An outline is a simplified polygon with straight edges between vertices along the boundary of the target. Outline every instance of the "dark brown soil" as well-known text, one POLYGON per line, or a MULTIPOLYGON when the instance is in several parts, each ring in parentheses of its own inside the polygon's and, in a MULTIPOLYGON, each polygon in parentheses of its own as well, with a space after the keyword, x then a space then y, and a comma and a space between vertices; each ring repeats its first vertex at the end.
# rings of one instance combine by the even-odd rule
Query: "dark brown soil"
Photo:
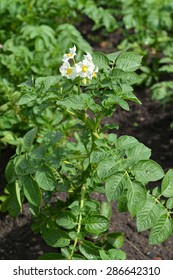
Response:
MULTIPOLYGON (((131 104, 131 109, 129 113, 119 109, 109 121, 120 124, 120 129, 117 131, 113 131, 118 135, 123 135, 123 134, 135 136, 140 141, 152 149, 152 158, 162 165, 165 171, 170 168, 173 168, 173 130, 170 129, 170 124, 173 119, 173 112, 171 109, 171 105, 161 106, 158 102, 152 101, 147 93, 140 93, 140 90, 137 97, 142 101, 142 105, 131 104)), ((31 217, 25 205, 24 209, 24 213, 15 219, 1 213, 0 216, 0 259, 22 260, 31 259, 35 259, 46 252, 54 252, 57 250, 47 246, 39 235, 34 235, 31 230, 31 217)), ((148 232, 141 233, 137 233, 135 223, 135 219, 131 220, 128 213, 118 213, 115 204, 113 204, 113 213, 111 225, 111 230, 120 231, 124 232, 125 238, 125 244, 123 248, 127 255, 127 259, 141 260, 144 259, 156 259, 173 260, 173 237, 163 244, 155 246, 148 246, 148 232)), ((4 150, 1 155, 0 182, 1 189, 0 192, 1 194, 5 183, 3 175, 5 166, 9 158, 14 152, 10 150, 4 150)))

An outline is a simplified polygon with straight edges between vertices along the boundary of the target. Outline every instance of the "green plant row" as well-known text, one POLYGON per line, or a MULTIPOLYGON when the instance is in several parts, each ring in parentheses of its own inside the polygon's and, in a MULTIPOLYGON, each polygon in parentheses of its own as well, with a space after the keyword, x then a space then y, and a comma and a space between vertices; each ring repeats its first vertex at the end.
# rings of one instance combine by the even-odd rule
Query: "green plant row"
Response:
POLYGON ((110 203, 117 202, 119 212, 129 211, 131 218, 136 217, 137 228, 138 232, 150 230, 149 244, 157 244, 163 242, 171 236, 173 231, 173 170, 171 169, 165 174, 160 165, 151 159, 151 150, 132 136, 124 135, 118 138, 114 132, 118 128, 118 124, 110 125, 109 119, 118 106, 129 112, 128 101, 140 102, 133 92, 133 85, 139 82, 140 78, 135 71, 139 69, 142 57, 138 53, 122 51, 105 55, 99 52, 91 54, 87 52, 80 62, 76 52, 75 45, 69 52, 63 55, 63 62, 60 68, 61 75, 42 77, 28 81, 20 85, 21 89, 17 104, 20 110, 24 110, 35 126, 26 133, 23 138, 18 137, 14 140, 17 147, 15 156, 11 158, 6 168, 6 176, 8 183, 4 194, 1 198, 1 211, 8 211, 11 216, 15 217, 21 213, 23 204, 27 202, 29 209, 33 216, 33 224, 32 228, 35 233, 40 233, 47 244, 52 247, 57 248, 57 253, 44 254, 40 259, 63 259, 74 260, 79 259, 96 260, 122 260, 127 257, 122 248, 125 235, 121 232, 113 232, 109 231, 112 212, 110 203), (158 181, 158 185, 152 190, 148 187, 149 183, 158 181), (105 199, 100 202, 98 194, 104 195, 105 199), (48 118, 43 121, 40 117, 46 113, 48 118))
POLYGON ((78 48, 80 57, 84 50, 91 51, 92 49, 89 43, 83 37, 77 27, 82 21, 86 14, 93 20, 95 19, 95 29, 104 26, 110 31, 115 28, 116 22, 110 12, 96 5, 94 1, 54 0, 50 0, 46 1, 42 0, 23 1, 17 0, 2 0, 0 11, 1 20, 0 37, 0 67, 1 71, 0 84, 1 93, 0 102, 0 138, 2 147, 7 144, 14 145, 12 134, 16 137, 20 136, 24 132, 28 130, 30 126, 30 120, 20 110, 16 103, 19 97, 18 85, 33 75, 35 78, 39 76, 57 75, 57 64, 60 63, 59 58, 63 54, 64 50, 75 44, 78 48))
MULTIPOLYGON (((92 49, 87 39, 91 33, 95 38, 95 30, 101 30, 104 36, 115 30, 119 30, 122 37, 120 45, 112 47, 123 49, 122 48, 126 47, 135 49, 138 53, 144 56, 143 60, 143 64, 140 68, 142 78, 140 83, 145 82, 151 89, 153 98, 166 102, 172 102, 172 46, 173 6, 171 0, 163 1, 154 0, 150 1, 131 0, 111 1, 77 0, 50 0, 46 1, 42 0, 23 1, 17 0, 2 0, 0 12, 1 19, 0 38, 0 67, 1 71, 0 84, 0 136, 1 148, 8 144, 15 145, 14 138, 20 136, 30 128, 34 126, 29 116, 22 110, 16 104, 20 95, 18 88, 19 84, 33 76, 35 80, 38 76, 57 75, 57 64, 60 63, 60 57, 71 45, 75 44, 78 48, 78 54, 80 58, 84 50, 91 52, 92 49), (81 32, 85 23, 91 20, 91 29, 84 40, 81 32)), ((40 122, 44 122, 46 118, 51 118, 52 112, 46 112, 46 116, 40 116, 40 122)))

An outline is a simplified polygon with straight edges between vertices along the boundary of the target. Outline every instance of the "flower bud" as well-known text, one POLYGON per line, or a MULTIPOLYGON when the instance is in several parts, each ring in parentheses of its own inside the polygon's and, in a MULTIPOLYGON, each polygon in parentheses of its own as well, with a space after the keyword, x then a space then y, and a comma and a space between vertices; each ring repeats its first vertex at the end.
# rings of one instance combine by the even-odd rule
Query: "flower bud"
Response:
POLYGON ((81 81, 82 86, 83 85, 87 85, 87 79, 85 78, 84 77, 81 81))

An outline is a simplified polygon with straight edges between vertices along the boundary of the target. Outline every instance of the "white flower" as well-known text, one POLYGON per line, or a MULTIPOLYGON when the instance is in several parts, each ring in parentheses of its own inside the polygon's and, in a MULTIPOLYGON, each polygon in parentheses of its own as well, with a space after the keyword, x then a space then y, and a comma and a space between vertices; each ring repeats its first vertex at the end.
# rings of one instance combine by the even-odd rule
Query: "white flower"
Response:
POLYGON ((93 59, 90 53, 86 52, 86 55, 84 55, 84 59, 85 59, 91 62, 93 61, 93 59))
POLYGON ((98 69, 99 68, 94 65, 92 57, 90 53, 86 52, 85 56, 84 54, 84 59, 78 63, 75 62, 74 57, 76 54, 76 46, 72 47, 74 48, 70 48, 70 52, 66 54, 64 54, 63 58, 63 62, 64 62, 60 68, 59 68, 61 75, 73 80, 74 79, 77 77, 79 77, 85 79, 91 79, 96 77, 97 75, 98 69), (69 64, 69 60, 71 60, 70 62, 69 64), (72 65, 73 63, 73 67, 72 65))
POLYGON ((60 68, 59 68, 61 75, 67 77, 68 79, 72 79, 72 80, 76 78, 77 76, 76 69, 75 67, 71 67, 70 63, 67 61, 68 62, 64 62, 60 68))
POLYGON ((73 59, 76 54, 76 47, 75 44, 73 48, 70 48, 70 49, 69 53, 65 54, 64 55, 62 60, 64 61, 62 62, 66 62, 70 59, 73 59))
POLYGON ((76 71, 78 76, 83 78, 88 77, 86 78, 92 79, 93 73, 95 68, 95 64, 94 66, 93 62, 89 61, 88 59, 84 59, 84 60, 76 64, 76 71))

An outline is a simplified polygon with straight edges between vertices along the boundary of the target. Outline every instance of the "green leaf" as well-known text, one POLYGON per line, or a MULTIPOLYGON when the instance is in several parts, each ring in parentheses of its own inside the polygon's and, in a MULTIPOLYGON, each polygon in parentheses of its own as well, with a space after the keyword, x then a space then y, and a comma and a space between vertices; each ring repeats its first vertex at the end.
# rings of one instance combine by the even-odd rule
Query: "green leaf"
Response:
POLYGON ((124 260, 126 259, 126 255, 125 252, 121 251, 123 250, 110 249, 110 251, 109 249, 107 253, 105 250, 99 250, 99 253, 102 260, 124 260))
POLYGON ((131 85, 139 83, 143 80, 142 79, 138 74, 131 72, 126 72, 126 75, 122 78, 122 82, 126 84, 131 85))
POLYGON ((28 104, 33 101, 37 99, 37 95, 33 93, 28 93, 24 95, 23 95, 19 100, 17 104, 20 105, 28 104))
POLYGON ((163 210, 162 205, 157 203, 155 198, 149 194, 147 194, 147 198, 145 204, 141 210, 141 211, 137 213, 137 228, 139 232, 142 231, 152 228, 159 219, 160 215, 164 213, 164 208, 163 210))
POLYGON ((71 212, 67 211, 66 212, 60 213, 57 219, 56 218, 56 223, 60 226, 66 229, 70 229, 74 228, 77 224, 77 222, 76 218, 71 212))
POLYGON ((72 260, 86 260, 86 258, 85 257, 78 254, 74 254, 72 258, 72 260))
POLYGON ((97 174, 99 178, 103 179, 108 177, 115 173, 117 171, 116 162, 112 157, 110 158, 103 159, 98 165, 97 168, 97 174))
POLYGON ((1 211, 4 212, 8 211, 10 216, 14 217, 18 216, 21 210, 21 203, 20 190, 18 182, 10 184, 7 187, 8 191, 10 192, 9 195, 6 200, 2 203, 1 207, 1 211))
POLYGON ((99 255, 100 253, 101 260, 110 260, 110 259, 106 251, 102 249, 103 250, 99 250, 99 255))
POLYGON ((9 215, 14 218, 18 216, 21 210, 20 206, 17 202, 16 196, 12 194, 12 195, 9 196, 2 204, 0 209, 3 213, 4 212, 8 211, 9 215))
POLYGON ((140 67, 142 59, 142 56, 137 53, 133 52, 126 52, 122 54, 117 58, 116 65, 117 67, 125 71, 132 71, 132 72, 136 70, 140 67))
POLYGON ((99 213, 100 207, 100 203, 98 201, 94 200, 85 200, 84 203, 83 211, 84 215, 88 215, 88 213, 99 213))
POLYGON ((109 64, 109 60, 106 55, 101 52, 94 52, 92 55, 94 64, 100 68, 98 69, 108 69, 109 64))
POLYGON ((107 241, 109 244, 117 249, 123 246, 124 242, 124 237, 123 233, 119 232, 115 233, 111 233, 107 235, 107 241))
POLYGON ((146 200, 146 191, 144 187, 138 182, 133 181, 132 183, 132 180, 128 187, 127 197, 128 201, 128 209, 130 213, 131 217, 133 217, 135 216, 137 212, 139 212, 144 205, 146 200))
POLYGON ((57 45, 60 45, 62 50, 63 48, 64 50, 70 48, 75 42, 75 44, 79 49, 83 51, 84 50, 90 52, 92 51, 92 49, 88 42, 81 36, 81 34, 73 24, 63 23, 65 24, 59 24, 57 28, 56 29, 56 34, 58 34, 57 39, 57 45))
POLYGON ((126 259, 126 255, 124 251, 121 250, 111 249, 109 250, 108 251, 108 252, 110 260, 125 260, 126 259))
POLYGON ((119 52, 111 53, 107 54, 108 59, 114 63, 115 61, 118 57, 119 56, 121 55, 122 51, 117 51, 119 52))
POLYGON ((38 184, 39 187, 44 190, 48 191, 52 191, 56 189, 57 185, 56 179, 51 169, 47 166, 45 166, 41 167, 38 171, 37 169, 35 176, 35 179, 38 184))
POLYGON ((41 204, 41 199, 42 201, 41 193, 40 189, 36 181, 30 176, 23 176, 21 179, 22 184, 23 188, 24 194, 28 201, 33 205, 39 207, 41 204))
POLYGON ((167 210, 168 209, 173 209, 173 197, 172 197, 168 199, 166 203, 167 210))
POLYGON ((141 82, 141 77, 135 73, 133 72, 126 72, 118 68, 115 68, 111 71, 110 76, 111 74, 111 79, 113 84, 116 84, 118 80, 121 82, 122 82, 127 85, 130 85, 141 82))
POLYGON ((97 234, 99 234, 107 230, 109 226, 109 221, 106 217, 99 215, 92 215, 88 217, 86 217, 83 221, 83 222, 85 225, 85 230, 90 233, 97 234))
POLYGON ((14 161, 15 167, 15 171, 17 175, 22 176, 33 173, 34 171, 34 166, 31 166, 30 161, 28 160, 26 155, 22 155, 20 156, 15 158, 14 161))
POLYGON ((59 77, 57 76, 48 76, 46 77, 40 77, 35 80, 35 86, 38 88, 42 88, 46 91, 52 86, 53 86, 58 83, 59 79, 59 77))
POLYGON ((110 73, 110 75, 112 79, 112 81, 116 81, 115 82, 118 80, 121 80, 126 77, 126 72, 121 69, 117 68, 113 68, 110 73))
POLYGON ((118 211, 121 212, 127 212, 128 211, 127 200, 127 189, 125 190, 124 191, 122 195, 118 201, 118 211))
POLYGON ((50 228, 43 232, 42 236, 45 241, 49 246, 57 248, 58 247, 65 247, 69 245, 70 243, 70 239, 67 233, 66 232, 59 229, 52 229, 50 228))
POLYGON ((127 177, 124 173, 118 172, 117 173, 113 175, 106 180, 106 187, 105 185, 106 196, 108 200, 109 201, 118 200, 122 196, 124 189, 128 187, 129 183, 129 181, 127 177))
POLYGON ((124 135, 122 136, 117 139, 117 143, 118 147, 119 148, 123 150, 127 150, 137 145, 140 142, 137 139, 131 136, 124 135))
POLYGON ((157 197, 161 196, 161 192, 160 187, 156 186, 157 187, 153 188, 152 193, 153 196, 157 198, 157 197))
POLYGON ((90 163, 98 163, 102 160, 103 160, 108 157, 109 157, 109 155, 107 151, 103 150, 96 150, 92 152, 90 156, 90 163))
POLYGON ((119 129, 119 125, 115 124, 104 124, 106 125, 102 126, 101 131, 105 131, 106 130, 107 131, 113 129, 119 129))
POLYGON ((13 160, 10 160, 7 165, 5 171, 5 175, 8 182, 9 183, 14 182, 16 178, 16 177, 15 171, 14 164, 13 160))
POLYGON ((166 215, 168 214, 163 214, 155 224, 150 233, 149 239, 149 243, 152 245, 161 243, 167 240, 170 235, 171 235, 173 230, 173 226, 172 222, 168 216, 166 215))
POLYGON ((162 182, 161 187, 161 191, 163 196, 169 198, 169 197, 173 197, 173 169, 170 169, 166 174, 163 179, 162 182))
POLYGON ((38 216, 40 212, 40 205, 36 206, 29 202, 28 203, 28 208, 32 215, 34 216, 38 216))
POLYGON ((132 147, 128 149, 127 148, 126 154, 128 158, 135 158, 136 160, 136 161, 149 159, 151 155, 151 149, 150 149, 143 144, 141 143, 135 143, 137 144, 132 147))
POLYGON ((79 95, 81 96, 77 95, 70 97, 65 98, 61 101, 57 101, 57 105, 59 105, 66 108, 66 109, 71 110, 71 109, 74 110, 84 110, 89 106, 90 102, 90 96, 86 94, 81 94, 79 95))
POLYGON ((141 105, 142 104, 140 100, 130 91, 129 92, 127 88, 127 90, 125 89, 126 85, 124 83, 123 87, 124 89, 122 97, 126 100, 130 100, 136 103, 141 105))
POLYGON ((107 98, 107 99, 103 101, 103 106, 106 108, 110 108, 110 106, 117 104, 122 108, 127 111, 129 111, 129 106, 127 102, 121 98, 117 96, 111 96, 107 98))
POLYGON ((112 212, 111 209, 112 209, 110 203, 111 202, 104 201, 101 203, 100 214, 101 215, 105 217, 109 220, 111 217, 112 212))
POLYGON ((27 150, 30 149, 33 143, 34 139, 36 136, 38 128, 36 128, 38 127, 34 128, 29 131, 24 135, 23 139, 24 145, 27 150))
POLYGON ((96 260, 100 259, 100 257, 99 253, 100 247, 97 246, 92 243, 93 242, 87 241, 81 241, 80 245, 79 246, 79 251, 87 258, 85 259, 92 260, 96 260))
POLYGON ((151 182, 159 180, 164 176, 164 172, 160 165, 154 161, 152 160, 143 160, 141 161, 140 161, 132 167, 132 170, 131 170, 137 181, 139 181, 144 184, 145 184, 151 181, 151 182))

